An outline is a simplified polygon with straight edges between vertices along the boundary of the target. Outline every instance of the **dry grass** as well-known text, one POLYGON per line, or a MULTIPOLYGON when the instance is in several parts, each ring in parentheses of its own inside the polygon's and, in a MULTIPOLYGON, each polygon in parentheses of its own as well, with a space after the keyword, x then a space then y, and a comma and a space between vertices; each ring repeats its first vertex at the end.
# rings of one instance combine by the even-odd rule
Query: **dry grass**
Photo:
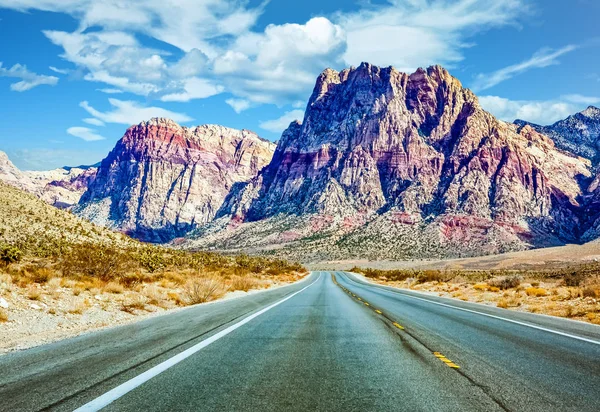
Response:
POLYGON ((548 292, 544 289, 542 288, 530 287, 525 289, 525 291, 528 296, 541 297, 547 296, 548 292))
POLYGON ((8 322, 9 318, 8 313, 5 309, 0 308, 0 323, 3 323, 8 322))
POLYGON ((249 276, 233 276, 231 280, 230 287, 229 287, 231 291, 242 290, 240 291, 248 292, 249 290, 257 288, 260 284, 257 279, 249 276))
POLYGON ((67 309, 67 313, 72 314, 76 314, 80 315, 84 313, 88 309, 90 305, 88 301, 84 299, 85 300, 80 300, 69 308, 67 309))
POLYGON ((42 299, 42 295, 41 291, 38 287, 32 286, 30 286, 27 291, 27 295, 28 299, 36 301, 40 301, 42 299))
POLYGON ((221 279, 214 277, 210 277, 208 278, 199 278, 188 281, 184 288, 184 293, 185 299, 189 305, 203 303, 217 299, 225 294, 226 288, 221 279))
POLYGON ((121 294, 124 293, 125 289, 120 283, 112 282, 108 282, 103 288, 103 290, 107 293, 117 294, 121 294))
POLYGON ((184 300, 181 297, 179 293, 172 291, 171 291, 167 293, 167 295, 168 299, 172 300, 176 305, 181 306, 185 304, 184 300))
POLYGON ((134 314, 135 314, 135 310, 145 310, 146 308, 146 302, 144 298, 140 296, 138 296, 126 302, 123 302, 121 309, 123 311, 127 313, 134 314))

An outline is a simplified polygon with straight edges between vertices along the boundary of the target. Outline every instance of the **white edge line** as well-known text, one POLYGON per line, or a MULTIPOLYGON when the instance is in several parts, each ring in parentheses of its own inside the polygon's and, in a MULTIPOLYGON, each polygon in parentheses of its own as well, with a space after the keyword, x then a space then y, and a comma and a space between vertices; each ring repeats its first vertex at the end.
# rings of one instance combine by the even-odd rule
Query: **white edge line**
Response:
MULTIPOLYGON (((371 286, 379 287, 400 294, 409 298, 415 299, 434 304, 458 310, 476 314, 512 323, 555 334, 562 336, 571 338, 593 344, 600 345, 599 341, 594 340, 575 335, 570 334, 538 326, 524 322, 513 320, 499 316, 489 314, 446 304, 415 296, 400 290, 395 290, 385 286, 372 284, 371 286)), ((348 274, 351 272, 342 272, 348 274)))
POLYGON ((312 286, 322 277, 320 271, 318 278, 308 286, 245 318, 236 324, 232 325, 178 354, 157 365, 143 373, 129 380, 80 407, 75 410, 75 412, 96 412, 103 408, 149 380, 177 364, 214 342, 229 334, 240 327, 268 311, 290 299, 312 286))

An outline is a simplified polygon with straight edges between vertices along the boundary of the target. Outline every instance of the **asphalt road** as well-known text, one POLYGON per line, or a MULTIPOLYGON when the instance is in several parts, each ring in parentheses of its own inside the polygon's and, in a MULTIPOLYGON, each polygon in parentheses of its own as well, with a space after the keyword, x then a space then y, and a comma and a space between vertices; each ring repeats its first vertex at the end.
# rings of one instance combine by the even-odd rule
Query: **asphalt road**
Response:
POLYGON ((600 327, 537 315, 518 313, 372 285, 344 272, 314 272, 310 277, 294 285, 238 299, 193 307, 163 316, 0 357, 0 411, 71 410, 146 411, 286 411, 502 411, 600 411, 600 327))

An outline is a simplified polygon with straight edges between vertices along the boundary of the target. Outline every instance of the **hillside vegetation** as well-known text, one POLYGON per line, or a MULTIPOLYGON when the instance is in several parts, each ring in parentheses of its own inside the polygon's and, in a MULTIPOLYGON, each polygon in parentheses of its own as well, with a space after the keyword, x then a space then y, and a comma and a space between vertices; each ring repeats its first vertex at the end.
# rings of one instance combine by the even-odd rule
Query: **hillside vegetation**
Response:
POLYGON ((49 338, 64 336, 56 328, 78 329, 79 318, 85 318, 85 328, 110 325, 116 312, 119 319, 217 299, 229 292, 261 289, 299 279, 306 271, 302 266, 279 259, 269 259, 244 255, 226 256, 215 253, 183 251, 145 244, 85 221, 63 210, 59 210, 16 188, 0 182, 0 326, 10 337, 3 341, 2 347, 20 344, 24 335, 51 333, 49 338))
POLYGON ((521 270, 491 269, 487 270, 443 269, 393 269, 389 270, 357 267, 352 268, 351 272, 360 273, 378 283, 415 290, 434 292, 441 296, 482 303, 508 309, 518 310, 564 317, 600 324, 600 263, 594 262, 556 268, 521 270))

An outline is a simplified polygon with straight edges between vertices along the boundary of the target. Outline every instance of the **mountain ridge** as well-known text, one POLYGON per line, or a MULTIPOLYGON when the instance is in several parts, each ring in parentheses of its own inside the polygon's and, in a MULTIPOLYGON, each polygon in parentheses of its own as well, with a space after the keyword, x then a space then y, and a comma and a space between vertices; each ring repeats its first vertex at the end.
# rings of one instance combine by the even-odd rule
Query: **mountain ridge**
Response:
MULTIPOLYGON (((482 109, 476 96, 440 66, 419 69, 411 74, 401 73, 392 67, 382 68, 364 63, 358 67, 338 71, 327 69, 318 77, 302 123, 294 121, 283 134, 270 164, 250 182, 238 185, 227 197, 215 223, 188 236, 190 247, 229 248, 237 241, 244 245, 258 244, 268 248, 277 248, 267 242, 279 229, 265 229, 260 236, 259 222, 276 227, 282 222, 291 245, 298 245, 304 239, 311 238, 312 227, 326 227, 333 240, 325 248, 338 249, 341 243, 361 244, 360 237, 374 227, 372 237, 391 227, 396 227, 398 236, 427 236, 442 253, 477 253, 485 244, 484 253, 498 252, 507 244, 510 250, 577 240, 579 235, 577 210, 582 193, 580 181, 592 179, 589 160, 558 150, 552 140, 528 125, 521 127, 501 121, 482 109), (299 218, 292 225, 285 216, 299 218)), ((424 245, 423 254, 429 253, 424 245)))
POLYGON ((216 125, 205 125, 186 128, 169 119, 153 118, 148 121, 130 127, 99 167, 96 180, 90 185, 74 212, 96 223, 120 230, 146 241, 165 242, 185 233, 198 224, 202 224, 211 220, 232 184, 252 178, 270 160, 274 147, 272 143, 247 130, 238 130, 216 125))

